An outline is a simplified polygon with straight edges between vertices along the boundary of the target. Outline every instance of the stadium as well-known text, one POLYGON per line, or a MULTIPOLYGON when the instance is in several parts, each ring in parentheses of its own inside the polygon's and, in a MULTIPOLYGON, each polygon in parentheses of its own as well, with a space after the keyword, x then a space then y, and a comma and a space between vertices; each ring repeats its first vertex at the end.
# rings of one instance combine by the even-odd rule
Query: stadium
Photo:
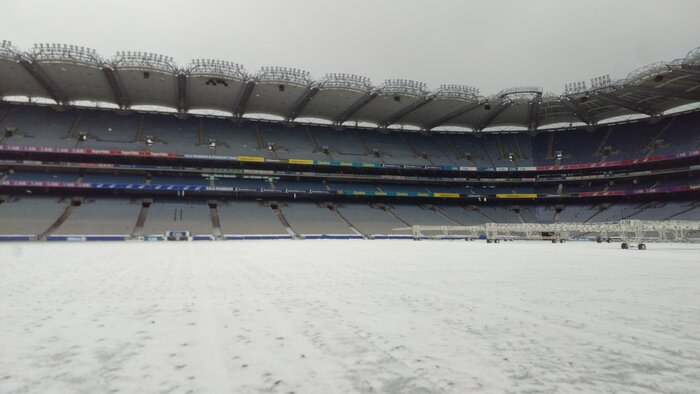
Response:
POLYGON ((700 47, 631 71, 622 79, 604 75, 566 84, 559 93, 536 86, 505 87, 493 95, 456 82, 435 87, 408 78, 378 81, 350 73, 315 75, 295 67, 272 66, 253 71, 232 61, 196 59, 180 64, 167 55, 130 50, 107 55, 83 46, 44 42, 25 49, 4 40, 0 42, 0 349, 0 392, 327 393, 604 392, 695 392, 700 385, 699 305, 700 207, 700 47))
POLYGON ((388 80, 374 87, 367 78, 346 74, 329 74, 317 82, 305 71, 274 66, 249 75, 242 66, 228 62, 197 59, 182 69, 166 56, 147 53, 119 53, 107 61, 91 49, 69 45, 39 44, 27 53, 2 42, 2 95, 32 98, 23 104, 6 100, 1 109, 2 145, 3 236, 15 240, 83 240, 191 238, 200 239, 456 237, 460 230, 438 230, 415 236, 409 232, 411 226, 454 227, 500 223, 594 223, 627 220, 700 220, 698 164, 700 115, 692 110, 672 111, 700 100, 700 51, 693 50, 684 57, 639 68, 620 81, 605 76, 569 85, 561 96, 547 93, 536 87, 510 88, 485 98, 469 86, 445 85, 432 92, 423 84, 408 80, 388 80), (102 102, 113 108, 90 108, 70 103, 102 102), (229 113, 225 116, 191 115, 196 110, 229 113), (151 106, 173 113, 132 110, 151 106), (604 121, 631 115, 640 115, 617 123, 604 121), (260 114, 279 118, 261 121, 260 114))

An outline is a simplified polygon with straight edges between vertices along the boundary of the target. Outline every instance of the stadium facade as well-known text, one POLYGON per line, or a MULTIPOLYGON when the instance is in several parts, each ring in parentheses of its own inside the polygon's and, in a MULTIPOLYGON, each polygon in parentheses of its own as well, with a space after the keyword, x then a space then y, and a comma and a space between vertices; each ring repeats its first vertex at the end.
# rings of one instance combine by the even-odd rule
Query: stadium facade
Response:
POLYGON ((627 219, 700 220, 700 112, 679 110, 700 102, 700 51, 694 50, 681 59, 645 66, 619 81, 604 77, 568 85, 560 96, 535 87, 507 89, 487 98, 469 86, 445 85, 431 93, 423 83, 389 79, 376 88, 367 78, 346 74, 330 74, 315 82, 306 71, 270 66, 253 75, 232 62, 196 60, 183 69, 166 56, 123 51, 107 61, 91 49, 43 43, 24 53, 5 41, 0 47, 0 159, 0 234, 3 239, 123 239, 188 234, 200 239, 299 238, 412 238, 411 226, 459 226, 492 223, 595 223, 627 219), (147 105, 165 109, 171 113, 148 110, 147 105), (274 120, 259 118, 261 114, 275 116, 274 120))

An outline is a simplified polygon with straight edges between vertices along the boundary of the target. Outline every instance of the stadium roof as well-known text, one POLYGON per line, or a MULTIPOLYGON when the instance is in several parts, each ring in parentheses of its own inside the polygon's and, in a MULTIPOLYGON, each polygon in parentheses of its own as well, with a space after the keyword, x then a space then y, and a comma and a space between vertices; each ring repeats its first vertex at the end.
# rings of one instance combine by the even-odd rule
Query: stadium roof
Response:
POLYGON ((549 125, 571 123, 594 125, 607 119, 634 114, 657 116, 670 109, 700 101, 700 47, 680 59, 648 65, 632 72, 625 79, 611 80, 608 75, 592 79, 590 85, 580 82, 568 84, 562 94, 545 93, 540 87, 510 88, 490 96, 480 95, 477 88, 459 85, 444 85, 434 91, 429 91, 424 83, 407 80, 387 80, 375 87, 368 78, 349 74, 328 74, 320 80, 315 80, 305 71, 282 67, 265 67, 256 73, 248 73, 241 65, 226 61, 195 59, 186 67, 178 67, 169 56, 140 52, 119 52, 110 59, 103 58, 91 49, 63 44, 36 44, 31 51, 21 52, 8 41, 0 42, 0 96, 50 99, 65 106, 82 101, 111 103, 123 109, 144 105, 168 107, 182 114, 195 110, 217 110, 238 117, 260 114, 273 115, 289 121, 300 119, 320 119, 341 125, 347 122, 371 123, 380 127, 411 126, 426 130, 449 126, 480 130, 489 127, 513 126, 533 130, 549 125))

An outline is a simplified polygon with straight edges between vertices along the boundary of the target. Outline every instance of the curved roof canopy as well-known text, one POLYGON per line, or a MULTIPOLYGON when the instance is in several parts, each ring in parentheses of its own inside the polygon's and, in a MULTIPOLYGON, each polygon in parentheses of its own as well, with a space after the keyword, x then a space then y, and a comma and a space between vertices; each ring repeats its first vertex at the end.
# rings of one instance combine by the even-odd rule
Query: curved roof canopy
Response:
POLYGON ((228 61, 195 59, 185 67, 176 66, 171 57, 151 53, 119 52, 110 59, 101 58, 93 49, 63 44, 36 44, 31 51, 20 51, 7 40, 0 43, 0 95, 50 99, 63 106, 80 101, 106 102, 127 110, 134 106, 148 105, 172 108, 183 115, 192 110, 217 110, 239 117, 258 114, 271 115, 290 121, 302 118, 315 118, 341 125, 347 122, 362 122, 384 127, 403 125, 425 130, 451 126, 479 131, 489 127, 513 126, 533 131, 548 125, 571 123, 592 125, 615 117, 638 114, 657 116, 672 108, 700 101, 700 48, 691 51, 684 57, 668 62, 658 62, 631 72, 626 78, 612 81, 609 76, 594 78, 589 83, 581 82, 567 84, 562 94, 546 93, 539 87, 510 88, 490 96, 480 95, 479 90, 470 86, 444 85, 431 92, 424 83, 408 80, 387 80, 375 87, 366 77, 339 73, 327 74, 320 80, 314 80, 306 71, 283 67, 264 67, 256 73, 249 73, 241 65, 228 61))

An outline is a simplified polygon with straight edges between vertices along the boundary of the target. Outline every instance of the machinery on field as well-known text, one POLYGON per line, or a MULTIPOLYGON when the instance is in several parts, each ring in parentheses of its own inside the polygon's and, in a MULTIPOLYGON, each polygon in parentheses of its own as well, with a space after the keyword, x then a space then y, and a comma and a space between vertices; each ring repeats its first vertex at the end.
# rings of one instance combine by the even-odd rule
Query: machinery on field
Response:
POLYGON ((636 248, 642 250, 646 250, 646 242, 687 242, 700 241, 700 239, 688 237, 689 233, 700 230, 700 221, 673 221, 622 220, 617 222, 589 223, 486 223, 481 225, 465 226, 425 226, 419 225, 401 229, 412 231, 414 239, 454 237, 458 235, 463 238, 469 239, 485 238, 488 243, 498 243, 503 240, 523 239, 534 240, 550 240, 554 243, 562 243, 573 237, 589 239, 595 239, 598 243, 605 242, 620 241, 622 249, 636 248))

